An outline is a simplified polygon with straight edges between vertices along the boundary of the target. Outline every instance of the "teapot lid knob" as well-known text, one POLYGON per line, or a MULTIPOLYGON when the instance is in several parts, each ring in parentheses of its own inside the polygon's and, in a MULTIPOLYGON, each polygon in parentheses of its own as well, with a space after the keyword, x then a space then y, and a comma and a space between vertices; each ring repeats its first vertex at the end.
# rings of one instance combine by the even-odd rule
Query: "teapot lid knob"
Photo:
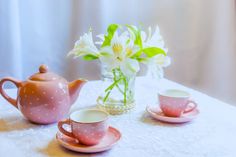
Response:
POLYGON ((49 67, 46 65, 44 64, 39 67, 39 71, 40 73, 44 73, 48 72, 49 67))
POLYGON ((47 65, 43 64, 39 67, 39 72, 38 72, 34 74, 30 77, 29 76, 29 80, 38 81, 51 81, 60 80, 60 81, 64 79, 65 81, 65 79, 52 72, 49 71, 49 67, 47 65))

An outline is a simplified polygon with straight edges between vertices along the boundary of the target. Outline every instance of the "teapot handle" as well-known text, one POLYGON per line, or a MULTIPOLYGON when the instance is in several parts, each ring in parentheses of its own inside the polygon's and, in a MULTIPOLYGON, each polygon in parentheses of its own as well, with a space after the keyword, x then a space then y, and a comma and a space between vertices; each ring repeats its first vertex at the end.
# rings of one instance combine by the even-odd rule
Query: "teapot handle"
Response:
POLYGON ((20 84, 20 81, 19 81, 15 79, 10 77, 5 77, 7 78, 3 78, 0 82, 0 94, 10 103, 15 107, 18 108, 17 106, 17 102, 16 99, 14 99, 7 95, 3 88, 3 84, 8 81, 11 82, 17 86, 15 87, 19 88, 20 84))

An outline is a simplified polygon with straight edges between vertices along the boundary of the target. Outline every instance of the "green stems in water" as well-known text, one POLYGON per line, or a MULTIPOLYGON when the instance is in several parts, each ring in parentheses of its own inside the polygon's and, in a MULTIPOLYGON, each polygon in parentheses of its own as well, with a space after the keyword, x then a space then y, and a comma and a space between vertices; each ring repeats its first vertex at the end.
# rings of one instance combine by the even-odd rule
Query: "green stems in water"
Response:
POLYGON ((105 89, 106 94, 107 93, 104 98, 103 101, 103 102, 107 102, 106 101, 112 90, 115 86, 117 83, 118 85, 118 83, 121 79, 120 77, 120 79, 113 82, 109 87, 105 89))
MULTIPOLYGON (((113 80, 116 81, 116 80, 121 78, 120 75, 120 73, 117 77, 116 70, 114 69, 112 70, 113 76, 113 80)), ((124 94, 124 93, 120 87, 118 83, 117 82, 116 86, 119 91, 123 94, 124 94)), ((120 72, 121 72, 121 71, 120 70, 120 72)))
POLYGON ((104 104, 107 100, 110 94, 114 87, 116 87, 119 91, 124 96, 123 101, 125 106, 127 102, 127 97, 128 83, 127 79, 119 68, 115 69, 112 70, 113 78, 113 82, 110 86, 105 89, 106 94, 104 98, 103 99, 104 104), (124 87, 123 91, 120 86, 120 84, 122 84, 123 83, 124 87))
POLYGON ((128 82, 127 81, 125 77, 123 78, 124 84, 124 103, 126 106, 127 96, 128 82))

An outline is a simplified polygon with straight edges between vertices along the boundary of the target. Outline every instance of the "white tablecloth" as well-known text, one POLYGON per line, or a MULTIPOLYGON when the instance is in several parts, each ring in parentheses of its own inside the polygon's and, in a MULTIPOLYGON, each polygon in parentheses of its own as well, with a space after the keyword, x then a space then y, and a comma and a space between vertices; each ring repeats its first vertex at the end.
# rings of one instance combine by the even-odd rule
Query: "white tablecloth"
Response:
MULTIPOLYGON (((179 88, 184 89, 190 92, 195 100, 199 103, 199 107, 200 113, 197 119, 189 123, 176 125, 168 124, 159 122, 151 118, 145 111, 146 105, 151 104, 155 105, 156 101, 156 89, 152 83, 148 82, 143 78, 138 78, 136 84, 136 108, 127 114, 110 117, 110 125, 117 128, 121 131, 122 137, 118 144, 110 150, 105 152, 94 154, 82 154, 69 151, 60 146, 55 139, 55 135, 57 131, 57 124, 46 125, 35 125, 30 123, 24 119, 20 112, 0 97, 0 156, 9 157, 15 156, 22 157, 35 157, 54 156, 58 157, 99 156, 124 157, 132 157, 130 156, 141 157, 145 156, 152 157, 207 157, 236 157, 236 108, 201 93, 164 79, 159 84, 159 89, 172 88, 179 88)), ((98 81, 94 81, 86 84, 82 90, 79 98, 75 104, 71 107, 71 112, 80 108, 91 106, 95 105, 95 100, 99 93, 99 86, 102 84, 98 81)), ((9 95, 15 95, 15 90, 9 90, 9 95)))

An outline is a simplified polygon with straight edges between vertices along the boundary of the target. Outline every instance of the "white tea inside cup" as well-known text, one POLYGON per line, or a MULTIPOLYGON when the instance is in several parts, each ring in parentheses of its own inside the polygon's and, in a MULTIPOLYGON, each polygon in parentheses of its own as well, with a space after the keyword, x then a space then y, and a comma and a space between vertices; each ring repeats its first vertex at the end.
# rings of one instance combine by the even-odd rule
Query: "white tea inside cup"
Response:
POLYGON ((188 97, 191 95, 189 93, 181 90, 173 89, 167 89, 169 90, 164 90, 159 93, 161 95, 171 97, 188 97))
POLYGON ((106 112, 98 110, 92 109, 84 109, 77 111, 73 112, 70 116, 70 119, 76 122, 83 123, 91 123, 100 122, 106 120, 108 118, 108 114, 106 112))

